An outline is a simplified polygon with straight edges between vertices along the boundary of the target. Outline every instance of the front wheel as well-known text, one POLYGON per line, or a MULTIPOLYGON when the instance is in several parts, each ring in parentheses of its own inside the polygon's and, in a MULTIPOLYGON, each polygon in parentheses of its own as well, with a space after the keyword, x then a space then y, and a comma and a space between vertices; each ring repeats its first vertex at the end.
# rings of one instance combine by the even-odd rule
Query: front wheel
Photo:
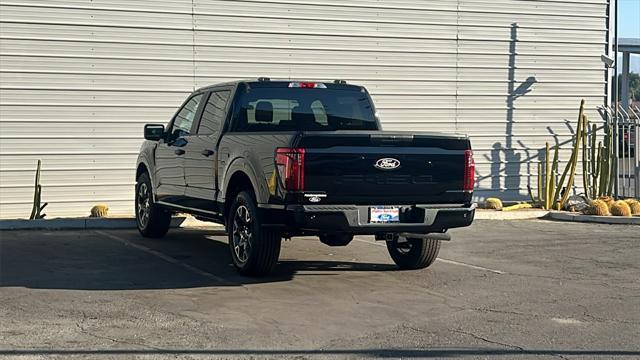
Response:
POLYGON ((262 226, 253 195, 249 192, 243 191, 238 194, 233 203, 228 214, 228 239, 230 250, 234 265, 241 274, 251 276, 266 275, 274 269, 279 257, 282 237, 280 233, 262 226))
POLYGON ((387 242, 387 248, 391 257, 398 267, 402 269, 420 269, 428 267, 436 260, 440 247, 440 241, 432 239, 412 238, 396 237, 392 240, 387 242))
POLYGON ((148 173, 144 173, 137 178, 136 189, 135 210, 137 227, 139 231, 144 237, 157 238, 163 237, 169 229, 171 221, 171 213, 159 206, 154 202, 150 179, 148 173))

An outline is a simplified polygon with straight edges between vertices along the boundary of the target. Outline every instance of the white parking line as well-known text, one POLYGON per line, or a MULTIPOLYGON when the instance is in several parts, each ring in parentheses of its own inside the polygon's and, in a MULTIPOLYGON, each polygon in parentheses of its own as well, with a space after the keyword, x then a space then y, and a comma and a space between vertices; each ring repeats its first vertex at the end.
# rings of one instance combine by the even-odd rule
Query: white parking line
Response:
MULTIPOLYGON (((442 258, 438 258, 435 260, 453 265, 457 265, 478 270, 485 271, 497 274, 505 274, 506 272, 500 270, 492 269, 484 267, 466 263, 447 259, 442 258)), ((372 245, 382 246, 386 248, 386 244, 381 243, 376 241, 376 242, 369 241, 355 238, 354 240, 372 245)))
POLYGON ((142 245, 136 244, 126 239, 100 230, 97 230, 94 232, 126 245, 124 246, 129 246, 159 258, 174 265, 179 266, 186 270, 191 272, 205 277, 220 283, 230 284, 233 283, 229 281, 205 271, 199 269, 188 264, 182 262, 164 254, 155 250, 149 248, 142 245))
POLYGON ((438 258, 435 260, 440 261, 446 263, 463 266, 466 267, 478 270, 490 272, 498 274, 505 274, 506 272, 500 270, 492 269, 484 267, 457 261, 442 258, 438 258))

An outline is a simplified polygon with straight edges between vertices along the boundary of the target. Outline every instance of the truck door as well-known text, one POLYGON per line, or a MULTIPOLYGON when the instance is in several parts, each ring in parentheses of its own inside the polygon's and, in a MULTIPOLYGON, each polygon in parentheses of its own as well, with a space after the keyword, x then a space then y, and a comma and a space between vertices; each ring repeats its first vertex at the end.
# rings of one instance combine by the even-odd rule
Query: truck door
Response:
POLYGON ((183 202, 185 194, 184 160, 185 150, 192 127, 197 114, 204 94, 200 93, 194 95, 187 100, 173 118, 168 127, 165 139, 161 140, 157 146, 155 158, 156 162, 156 172, 155 176, 157 184, 156 194, 159 201, 180 205, 183 202))
POLYGON ((210 93, 204 106, 197 128, 196 134, 189 137, 189 141, 185 148, 186 152, 185 156, 186 206, 205 211, 217 211, 216 201, 218 188, 217 181, 217 146, 227 111, 227 104, 231 93, 230 89, 214 89, 210 93))

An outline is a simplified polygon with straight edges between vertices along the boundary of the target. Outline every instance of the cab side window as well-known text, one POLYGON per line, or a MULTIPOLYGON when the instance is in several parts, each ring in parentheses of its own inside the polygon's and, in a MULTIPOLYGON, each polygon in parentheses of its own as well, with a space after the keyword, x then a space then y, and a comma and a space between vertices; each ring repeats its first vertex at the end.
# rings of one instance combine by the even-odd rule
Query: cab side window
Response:
POLYGON ((176 115, 173 121, 170 132, 168 142, 174 141, 180 137, 187 136, 190 134, 191 128, 197 112, 200 103, 202 99, 203 94, 199 94, 190 98, 187 102, 176 115))
POLYGON ((218 91, 213 91, 210 96, 204 108, 198 130, 198 135, 212 135, 217 134, 220 132, 224 119, 226 105, 230 95, 230 90, 220 90, 218 91))

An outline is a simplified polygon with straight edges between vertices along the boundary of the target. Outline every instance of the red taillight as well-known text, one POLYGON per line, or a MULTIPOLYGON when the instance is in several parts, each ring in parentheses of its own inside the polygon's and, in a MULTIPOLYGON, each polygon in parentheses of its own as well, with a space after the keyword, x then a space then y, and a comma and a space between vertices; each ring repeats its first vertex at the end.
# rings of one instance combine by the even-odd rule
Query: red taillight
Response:
POLYGON ((277 148, 276 150, 275 161, 278 172, 286 190, 291 191, 304 191, 304 165, 305 149, 299 148, 277 148))
POLYGON ((475 181, 475 162, 473 158, 473 154, 472 150, 465 150, 464 157, 465 168, 464 169, 464 175, 463 190, 467 192, 473 192, 475 181))

